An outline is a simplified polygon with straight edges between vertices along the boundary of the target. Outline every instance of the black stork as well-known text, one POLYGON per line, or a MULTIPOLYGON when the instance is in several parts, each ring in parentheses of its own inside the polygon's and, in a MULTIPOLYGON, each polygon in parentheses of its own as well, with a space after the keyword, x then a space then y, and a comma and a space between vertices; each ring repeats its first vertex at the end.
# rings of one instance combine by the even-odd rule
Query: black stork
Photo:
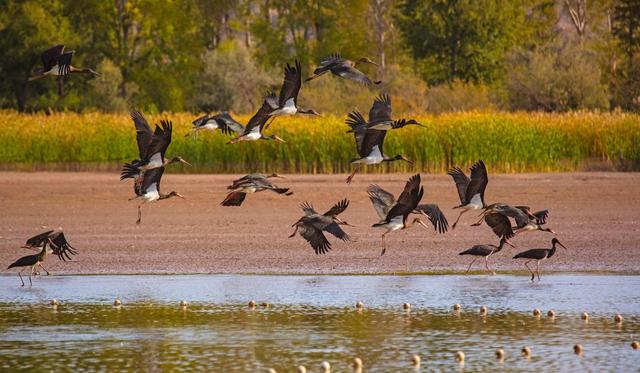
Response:
POLYGON ((368 86, 374 85, 379 85, 382 81, 373 81, 366 75, 356 68, 356 65, 360 63, 367 63, 377 66, 377 63, 366 57, 362 57, 356 61, 353 61, 342 58, 339 54, 335 53, 327 57, 321 61, 319 66, 313 72, 314 75, 306 79, 305 81, 309 81, 319 77, 330 71, 332 74, 348 80, 352 80, 368 86))
POLYGON ((138 206, 138 219, 135 224, 141 224, 141 208, 143 204, 174 197, 185 199, 186 198, 174 190, 167 194, 160 193, 160 183, 165 167, 163 166, 148 170, 138 174, 134 178, 134 191, 137 196, 129 200, 142 199, 142 201, 138 206))
POLYGON ((303 109, 297 105, 298 96, 302 83, 301 65, 297 59, 295 62, 295 67, 290 66, 288 62, 284 70, 284 79, 278 99, 273 95, 266 96, 273 111, 269 114, 273 117, 283 115, 293 115, 297 113, 313 115, 319 115, 319 113, 312 109, 303 109))
MULTIPOLYGON (((385 220, 389 211, 397 203, 393 194, 383 189, 377 185, 373 184, 368 187, 367 191, 370 199, 381 221, 385 220)), ((419 204, 411 213, 425 215, 431 222, 435 231, 444 234, 448 229, 448 221, 437 204, 419 204)))
MULTIPOLYGON (((384 130, 388 130, 400 128, 410 125, 416 125, 425 128, 427 127, 413 119, 407 119, 403 118, 398 120, 392 120, 392 108, 391 99, 388 94, 382 94, 376 97, 369 113, 369 122, 367 122, 367 129, 384 130)), ((352 132, 351 130, 346 132, 352 132)))
POLYGON ((133 178, 140 173, 150 169, 162 167, 174 163, 190 164, 178 155, 170 159, 165 158, 165 153, 171 142, 172 138, 172 125, 171 121, 163 120, 156 127, 154 132, 152 132, 150 125, 142 113, 136 110, 132 110, 130 114, 136 128, 136 139, 140 158, 129 163, 125 163, 121 171, 121 180, 129 178, 133 178))
MULTIPOLYGON (((30 286, 32 286, 32 276, 39 266, 49 275, 50 273, 41 265, 49 254, 53 254, 63 261, 71 260, 71 255, 77 255, 76 249, 68 243, 62 230, 50 230, 29 238, 26 243, 22 248, 35 249, 42 248, 38 254, 25 256, 20 258, 9 266, 8 269, 16 267, 30 267, 30 271, 29 276, 30 286)), ((26 268, 22 268, 18 273, 20 279, 23 287, 25 285, 21 275, 22 271, 26 268)))
MULTIPOLYGON (((390 101, 381 96, 375 99, 369 114, 369 122, 366 121, 362 115, 356 111, 349 113, 345 123, 350 126, 349 132, 353 132, 356 143, 357 151, 360 157, 351 160, 350 163, 357 165, 345 182, 350 183, 358 170, 361 164, 367 165, 371 165, 402 160, 412 164, 414 163, 401 154, 394 157, 390 157, 384 153, 383 146, 387 131, 369 128, 369 123, 377 123, 392 122, 391 117, 391 112, 390 101)), ((404 127, 407 123, 400 121, 396 121, 391 124, 392 129, 404 127)))
POLYGON ((267 121, 271 116, 273 109, 271 103, 275 102, 277 99, 274 93, 269 93, 265 98, 260 108, 249 121, 244 129, 244 131, 235 138, 227 142, 227 144, 232 144, 243 141, 269 140, 273 140, 281 142, 286 142, 276 135, 265 136, 263 132, 268 126, 267 121))
POLYGON ((452 226, 453 230, 463 214, 469 211, 478 210, 482 209, 486 206, 484 196, 485 190, 488 183, 488 177, 486 167, 483 161, 480 160, 471 166, 471 178, 467 177, 463 171, 458 166, 451 169, 446 173, 451 176, 455 182, 461 203, 459 206, 454 207, 454 209, 462 209, 452 226))
POLYGON ((238 122, 227 112, 223 112, 215 115, 211 115, 207 114, 196 119, 193 122, 192 132, 184 136, 186 137, 197 133, 202 130, 208 130, 213 131, 218 130, 227 135, 235 134, 240 135, 244 132, 245 129, 243 125, 238 122))
POLYGON ((291 226, 296 228, 289 238, 293 237, 298 233, 308 242, 314 250, 316 254, 327 254, 332 248, 331 243, 328 241, 323 232, 328 232, 343 241, 351 241, 350 236, 339 226, 342 225, 352 226, 351 225, 337 217, 348 208, 349 202, 347 199, 343 199, 323 214, 319 214, 310 204, 306 202, 301 205, 302 210, 306 214, 291 226))
POLYGON ((265 175, 257 173, 253 173, 233 181, 232 185, 228 186, 227 189, 232 190, 226 197, 221 204, 223 206, 240 206, 248 193, 255 193, 269 190, 279 194, 283 194, 289 196, 293 194, 288 188, 280 188, 274 185, 268 178, 286 178, 276 173, 269 175, 265 175))
POLYGON ((551 257, 555 254, 556 250, 556 245, 558 245, 566 249, 566 248, 557 238, 553 238, 551 242, 552 246, 550 249, 544 248, 536 249, 532 249, 516 254, 512 259, 526 259, 525 264, 526 268, 531 272, 531 281, 533 282, 535 278, 534 273, 529 267, 528 264, 531 260, 536 260, 536 270, 538 278, 538 281, 540 281, 539 267, 540 261, 547 259, 551 257))
POLYGON ((395 204, 386 215, 384 220, 372 225, 372 227, 382 228, 387 230, 381 235, 383 246, 381 256, 386 252, 385 236, 391 232, 402 229, 408 229, 416 223, 420 224, 426 228, 428 227, 420 218, 416 218, 409 222, 407 218, 417 207, 422 198, 424 191, 420 184, 421 182, 420 174, 416 174, 408 180, 403 191, 395 204))
POLYGON ((485 207, 483 212, 480 216, 480 220, 472 225, 476 226, 481 224, 483 218, 487 225, 491 227, 494 233, 500 237, 505 237, 508 239, 520 233, 539 230, 555 234, 552 229, 543 227, 546 224, 549 213, 547 209, 531 213, 529 206, 513 206, 503 203, 495 203, 485 207), (511 223, 510 218, 514 219, 515 223, 515 231, 511 223))
POLYGON ((495 272, 490 269, 488 265, 488 260, 490 256, 502 250, 505 243, 509 244, 513 247, 508 241, 508 238, 502 237, 500 241, 498 246, 490 244, 476 245, 464 251, 459 253, 459 255, 470 255, 475 257, 473 259, 465 273, 469 272, 474 262, 480 257, 484 257, 485 261, 485 266, 487 271, 495 275, 495 272))
POLYGON ((77 68, 71 65, 71 61, 75 51, 64 51, 65 46, 61 44, 53 47, 43 52, 41 56, 43 66, 35 70, 36 74, 28 79, 30 81, 36 80, 48 76, 65 77, 73 73, 80 73, 98 75, 100 74, 89 68, 77 68))

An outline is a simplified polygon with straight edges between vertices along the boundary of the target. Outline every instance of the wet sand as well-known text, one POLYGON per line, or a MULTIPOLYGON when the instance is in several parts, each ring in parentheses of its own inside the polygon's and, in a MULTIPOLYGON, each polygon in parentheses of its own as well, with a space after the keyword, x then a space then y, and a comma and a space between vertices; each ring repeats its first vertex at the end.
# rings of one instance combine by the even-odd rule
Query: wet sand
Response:
MULTIPOLYGON (((64 263, 50 256, 44 265, 56 274, 225 273, 293 273, 298 274, 463 272, 472 258, 456 255, 475 244, 496 243, 496 238, 487 226, 471 227, 476 214, 465 214, 457 228, 443 235, 418 227, 388 234, 388 252, 380 258, 382 231, 369 227, 378 220, 366 193, 367 184, 376 183, 398 196, 409 175, 357 175, 351 186, 344 183, 345 175, 288 175, 288 180, 277 180, 278 186, 291 188, 295 193, 288 197, 268 192, 249 195, 241 208, 219 206, 226 193, 226 185, 238 175, 187 175, 165 174, 162 181, 162 191, 178 190, 188 200, 170 199, 143 207, 143 224, 135 226, 137 202, 127 201, 133 194, 131 182, 120 182, 116 173, 22 173, 0 172, 0 260, 4 274, 16 271, 3 269, 16 259, 31 252, 20 247, 28 237, 48 228, 63 227, 68 239, 79 251, 72 262, 64 263), (293 230, 291 226, 302 214, 298 204, 308 200, 321 212, 344 197, 351 199, 351 205, 341 217, 357 227, 344 229, 357 241, 346 243, 331 238, 333 249, 328 255, 317 255, 301 237, 286 238, 293 230)), ((545 174, 491 175, 486 197, 488 203, 499 201, 530 206, 534 209, 550 208, 549 225, 569 250, 559 249, 556 255, 541 265, 543 271, 608 271, 640 274, 640 173, 560 173, 545 174)), ((445 175, 423 174, 424 202, 438 203, 452 224, 458 213, 450 208, 459 203, 452 179, 445 175)), ((499 271, 523 270, 523 263, 510 258, 519 250, 508 247, 490 259, 492 267, 499 271)), ((513 241, 521 250, 549 246, 552 235, 540 231, 516 237, 513 241)), ((479 271, 482 267, 479 260, 474 268, 479 271)))

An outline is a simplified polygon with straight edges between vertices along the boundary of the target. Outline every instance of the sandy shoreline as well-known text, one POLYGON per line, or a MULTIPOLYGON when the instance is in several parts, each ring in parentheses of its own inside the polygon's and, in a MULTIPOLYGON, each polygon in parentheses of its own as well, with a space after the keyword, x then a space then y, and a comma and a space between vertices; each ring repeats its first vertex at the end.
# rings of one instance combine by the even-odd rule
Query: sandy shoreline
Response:
MULTIPOLYGON (((465 216, 457 228, 442 236, 418 227, 388 235, 388 253, 380 257, 380 231, 369 227, 377 218, 365 192, 367 184, 376 183, 398 195, 408 175, 358 175, 351 186, 344 184, 345 175, 289 175, 287 180, 278 181, 278 185, 292 188, 294 195, 287 197, 267 192, 248 196, 242 208, 226 208, 218 205, 226 194, 225 187, 236 175, 186 175, 164 174, 162 191, 177 190, 188 200, 173 199, 148 206, 143 212, 143 224, 136 227, 136 203, 126 201, 133 194, 130 182, 120 182, 116 173, 24 173, 0 172, 0 262, 5 267, 19 257, 31 253, 19 248, 26 238, 47 228, 63 227, 69 240, 81 253, 71 262, 63 263, 53 258, 47 260, 46 267, 58 274, 242 273, 295 274, 441 273, 464 271, 471 259, 456 254, 475 244, 496 242, 488 227, 469 227, 473 216, 465 216), (292 231, 291 226, 302 214, 298 206, 302 201, 310 201, 319 211, 346 197, 352 202, 342 218, 357 226, 346 231, 358 241, 349 243, 332 241, 334 249, 327 255, 317 257, 302 238, 286 238, 292 231)), ((560 173, 545 174, 491 175, 487 193, 487 202, 501 201, 529 205, 533 208, 549 208, 551 212, 549 226, 558 232, 558 238, 570 249, 560 251, 542 266, 543 271, 601 271, 640 274, 640 173, 560 173)), ((457 195, 450 176, 423 174, 424 202, 437 202, 452 223, 457 214, 450 208, 457 204, 457 195)), ((517 250, 508 248, 492 258, 492 267, 499 271, 523 270, 522 263, 511 259, 517 250)), ((513 241, 523 250, 535 247, 547 247, 552 235, 537 232, 519 237, 513 241)))

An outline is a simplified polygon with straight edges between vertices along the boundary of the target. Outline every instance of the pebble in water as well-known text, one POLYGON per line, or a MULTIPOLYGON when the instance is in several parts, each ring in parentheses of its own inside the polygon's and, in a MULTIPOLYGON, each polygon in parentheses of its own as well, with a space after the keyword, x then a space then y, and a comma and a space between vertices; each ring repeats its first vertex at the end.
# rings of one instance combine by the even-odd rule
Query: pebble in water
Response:
POLYGON ((533 316, 535 317, 539 317, 541 316, 541 312, 540 309, 536 308, 533 311, 533 316))
POLYGON ((495 353, 497 359, 502 361, 504 359, 505 353, 503 349, 500 348, 496 350, 495 353))
POLYGON ((117 297, 114 301, 114 306, 121 306, 122 304, 121 300, 118 298, 117 297))
POLYGON ((485 306, 481 306, 480 309, 480 314, 482 315, 486 315, 488 312, 488 308, 485 306))
POLYGON ((526 346, 522 348, 521 353, 524 357, 529 358, 531 357, 531 351, 529 347, 526 346))
POLYGON ((583 312, 581 315, 581 319, 586 322, 589 318, 589 314, 587 312, 583 312))
POLYGON ((465 359, 465 356, 463 352, 461 351, 457 351, 455 355, 455 359, 460 363, 463 363, 465 359))
POLYGON ((416 366, 414 367, 419 367, 421 362, 421 359, 419 355, 415 354, 412 357, 412 365, 416 366))
POLYGON ((297 373, 305 373, 307 372, 306 367, 305 367, 301 365, 297 367, 297 373))
POLYGON ((616 314, 614 318, 615 323, 620 324, 622 323, 623 319, 621 315, 620 314, 616 314))
POLYGON ((550 318, 555 318, 555 312, 554 310, 550 310, 547 312, 547 316, 550 318))
POLYGON ((581 355, 583 351, 583 347, 579 344, 575 344, 573 348, 575 354, 577 355, 581 355))
POLYGON ((324 360, 321 364, 321 369, 322 373, 330 373, 331 371, 331 367, 329 362, 325 361, 324 360))

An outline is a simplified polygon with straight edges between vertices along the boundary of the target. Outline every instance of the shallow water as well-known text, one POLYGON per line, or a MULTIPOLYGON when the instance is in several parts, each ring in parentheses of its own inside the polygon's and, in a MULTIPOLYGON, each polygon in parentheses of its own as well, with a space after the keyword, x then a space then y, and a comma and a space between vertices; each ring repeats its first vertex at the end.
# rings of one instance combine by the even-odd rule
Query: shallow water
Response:
POLYGON ((33 288, 20 288, 16 276, 0 276, 0 370, 140 370, 240 372, 264 371, 272 366, 279 372, 291 372, 300 363, 317 372, 323 359, 331 362, 335 372, 349 371, 348 364, 357 355, 365 362, 365 372, 414 372, 410 362, 413 353, 422 355, 422 371, 638 371, 640 352, 631 349, 630 342, 640 337, 640 276, 556 274, 544 276, 541 283, 531 284, 525 276, 262 276, 228 275, 136 276, 37 276, 33 288), (555 309, 556 319, 532 317, 531 310, 536 307, 544 310, 555 309), (251 311, 245 304, 251 299, 271 304, 251 311), (454 361, 453 353, 463 350, 467 358, 463 367, 454 361), (506 358, 502 363, 494 358, 495 348, 505 348, 506 358), (524 345, 531 347, 532 359, 524 359, 519 352, 524 345), (580 357, 573 354, 574 343, 581 343, 586 351, 580 357), (458 316, 450 311, 453 303, 460 303, 464 310, 458 316), (481 304, 489 307, 489 315, 481 318, 477 311, 481 304), (366 304, 363 312, 355 311, 353 306, 358 299, 366 304), (618 326, 612 321, 615 313, 623 314, 624 322, 618 326), (56 310, 47 304, 54 297, 62 304, 56 310), (579 319, 584 310, 591 315, 588 324, 579 319), (185 311, 177 305, 182 298, 190 302, 185 311), (403 311, 401 305, 406 302, 413 304, 410 312, 403 311), (111 306, 117 296, 124 302, 122 307, 111 306))

